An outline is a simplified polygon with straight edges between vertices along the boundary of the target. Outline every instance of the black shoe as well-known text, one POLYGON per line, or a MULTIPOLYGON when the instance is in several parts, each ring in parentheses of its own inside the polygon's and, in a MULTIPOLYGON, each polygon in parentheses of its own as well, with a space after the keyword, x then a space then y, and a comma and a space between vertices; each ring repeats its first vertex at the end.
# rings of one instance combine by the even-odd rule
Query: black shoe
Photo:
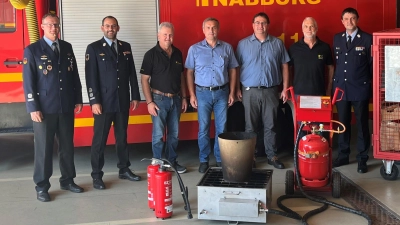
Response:
POLYGON ((358 162, 358 167, 357 172, 360 173, 364 173, 368 172, 368 168, 366 163, 365 161, 362 161, 358 162))
POLYGON ((102 179, 93 179, 93 186, 95 189, 102 190, 106 188, 104 183, 102 179))
POLYGON ((222 162, 216 162, 216 167, 222 167, 222 162))
POLYGON ((207 170, 209 166, 208 162, 201 162, 198 170, 200 173, 205 173, 207 170))
POLYGON ((333 162, 332 167, 339 167, 344 165, 348 165, 349 164, 349 160, 347 159, 340 159, 338 158, 333 162))
POLYGON ((270 159, 268 157, 268 164, 272 165, 276 168, 279 169, 283 169, 285 168, 283 163, 279 161, 279 159, 275 156, 270 159))
POLYGON ((129 170, 123 173, 119 173, 119 178, 122 179, 127 179, 131 181, 140 181, 141 179, 141 177, 132 173, 133 172, 129 170))
POLYGON ((51 200, 50 198, 50 194, 49 196, 48 192, 43 191, 39 191, 38 193, 37 191, 37 200, 41 201, 42 202, 47 202, 51 200))
POLYGON ((60 185, 60 188, 63 190, 68 190, 75 193, 80 193, 84 191, 84 189, 74 183, 69 183, 71 184, 64 185, 60 185))
POLYGON ((182 166, 179 164, 178 163, 176 160, 173 164, 173 166, 175 170, 176 171, 180 174, 185 173, 187 171, 186 167, 182 166))

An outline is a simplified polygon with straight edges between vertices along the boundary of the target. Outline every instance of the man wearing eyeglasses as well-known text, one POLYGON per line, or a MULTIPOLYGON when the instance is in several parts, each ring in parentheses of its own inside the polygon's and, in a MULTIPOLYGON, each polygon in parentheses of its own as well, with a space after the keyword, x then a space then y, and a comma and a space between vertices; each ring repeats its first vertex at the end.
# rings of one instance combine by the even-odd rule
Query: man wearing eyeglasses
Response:
POLYGON ((79 114, 82 109, 82 89, 74 54, 71 44, 62 40, 58 39, 60 25, 59 18, 53 14, 47 14, 43 16, 41 27, 44 32, 43 38, 27 47, 24 52, 23 67, 23 84, 25 95, 27 110, 30 114, 33 122, 35 158, 34 159, 34 172, 33 179, 36 184, 37 198, 39 201, 46 202, 51 200, 48 190, 51 186, 49 180, 53 171, 53 154, 54 136, 58 137, 59 164, 61 175, 59 180, 61 189, 77 193, 83 192, 84 189, 75 184, 73 180, 76 176, 74 161, 74 148, 73 144, 74 128, 74 111, 79 114))
POLYGON ((238 64, 231 45, 218 39, 220 25, 217 19, 211 17, 205 19, 203 23, 203 32, 205 36, 204 40, 193 45, 189 49, 185 65, 187 69, 187 81, 191 105, 198 110, 198 116, 199 126, 198 139, 200 164, 199 169, 199 173, 205 173, 209 166, 209 156, 211 152, 210 133, 211 117, 212 111, 214 114, 215 130, 214 155, 216 159, 216 163, 219 168, 222 165, 218 140, 218 135, 226 131, 227 115, 228 107, 234 103, 234 99, 236 78, 236 68, 238 64))
POLYGON ((86 52, 85 63, 85 73, 87 90, 92 111, 94 118, 94 135, 92 141, 91 154, 91 158, 93 185, 94 189, 105 189, 106 187, 102 179, 104 173, 102 169, 104 165, 104 151, 112 122, 114 127, 114 134, 116 142, 116 150, 118 158, 119 178, 134 181, 138 181, 142 178, 134 173, 128 168, 131 164, 129 158, 129 152, 127 148, 127 130, 129 114, 129 109, 135 110, 138 106, 140 98, 137 77, 130 44, 117 39, 117 34, 120 28, 117 19, 112 16, 107 16, 102 21, 101 29, 104 34, 103 38, 88 45, 86 52))
POLYGON ((284 169, 284 164, 280 162, 276 154, 277 149, 276 145, 277 121, 277 116, 280 97, 285 104, 288 95, 283 91, 279 96, 279 87, 283 81, 283 90, 287 90, 289 81, 288 63, 290 60, 289 56, 281 40, 268 34, 270 22, 269 17, 264 12, 260 12, 253 17, 253 27, 254 33, 250 36, 240 41, 237 48, 237 56, 240 66, 240 81, 242 85, 242 91, 240 88, 240 83, 237 81, 237 96, 243 103, 245 110, 245 132, 254 132, 258 130, 259 120, 263 125, 265 151, 268 158, 268 163, 279 169, 284 169))

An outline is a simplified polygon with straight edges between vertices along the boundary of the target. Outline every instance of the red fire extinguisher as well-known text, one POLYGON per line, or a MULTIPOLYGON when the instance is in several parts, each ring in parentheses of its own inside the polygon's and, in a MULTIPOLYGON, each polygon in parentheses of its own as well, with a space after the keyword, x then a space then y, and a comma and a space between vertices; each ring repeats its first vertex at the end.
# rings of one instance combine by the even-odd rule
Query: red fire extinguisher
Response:
POLYGON ((163 164, 161 164, 158 171, 156 172, 154 178, 155 176, 154 189, 154 193, 155 213, 157 218, 163 218, 161 219, 169 218, 171 217, 173 212, 172 195, 172 177, 171 172, 167 171, 163 164))
POLYGON ((149 208, 155 210, 154 192, 155 182, 155 174, 158 170, 160 166, 156 162, 152 162, 147 168, 147 173, 148 191, 148 204, 149 208))
POLYGON ((317 187, 322 187, 328 184, 329 180, 330 170, 330 152, 331 150, 328 142, 325 138, 320 135, 316 135, 314 131, 313 133, 305 136, 300 140, 299 145, 298 153, 299 165, 299 170, 302 183, 304 186, 317 187))

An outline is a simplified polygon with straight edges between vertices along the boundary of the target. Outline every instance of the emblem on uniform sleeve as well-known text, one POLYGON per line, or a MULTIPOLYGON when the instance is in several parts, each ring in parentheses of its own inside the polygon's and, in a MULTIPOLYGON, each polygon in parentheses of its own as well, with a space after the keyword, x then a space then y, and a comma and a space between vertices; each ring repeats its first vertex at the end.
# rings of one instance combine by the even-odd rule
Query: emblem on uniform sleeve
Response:
POLYGON ((87 61, 89 61, 89 54, 86 54, 85 59, 87 61))
POLYGON ((27 64, 28 61, 27 58, 24 58, 23 60, 23 64, 27 64))

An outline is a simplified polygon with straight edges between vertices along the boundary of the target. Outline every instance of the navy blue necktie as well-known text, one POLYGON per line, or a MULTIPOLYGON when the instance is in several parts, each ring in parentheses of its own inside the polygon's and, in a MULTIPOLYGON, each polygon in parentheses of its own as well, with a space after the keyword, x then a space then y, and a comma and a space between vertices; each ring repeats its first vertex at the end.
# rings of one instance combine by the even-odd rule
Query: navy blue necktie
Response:
POLYGON ((57 47, 57 42, 53 42, 52 46, 53 48, 53 50, 56 56, 59 57, 59 51, 57 47))
POLYGON ((349 34, 348 39, 346 45, 346 46, 348 50, 351 44, 351 37, 349 34))

